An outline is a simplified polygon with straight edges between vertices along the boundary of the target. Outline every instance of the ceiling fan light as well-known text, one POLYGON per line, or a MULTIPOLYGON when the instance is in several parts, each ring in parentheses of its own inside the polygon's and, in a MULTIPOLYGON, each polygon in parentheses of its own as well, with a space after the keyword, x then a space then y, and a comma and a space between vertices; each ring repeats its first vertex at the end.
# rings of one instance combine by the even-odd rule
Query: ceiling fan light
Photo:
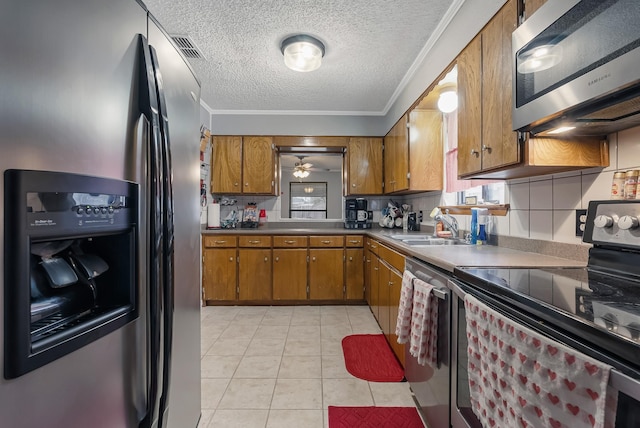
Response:
POLYGON ((292 70, 302 72, 307 72, 315 70, 320 67, 325 51, 325 45, 314 37, 306 35, 297 35, 286 38, 281 45, 281 50, 284 56, 285 65, 292 70))

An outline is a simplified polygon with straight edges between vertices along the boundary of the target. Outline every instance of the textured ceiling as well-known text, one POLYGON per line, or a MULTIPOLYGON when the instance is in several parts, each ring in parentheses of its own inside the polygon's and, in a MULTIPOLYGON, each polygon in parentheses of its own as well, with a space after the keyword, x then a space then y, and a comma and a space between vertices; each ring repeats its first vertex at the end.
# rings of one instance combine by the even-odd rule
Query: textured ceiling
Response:
POLYGON ((398 91, 404 84, 404 79, 448 9, 456 1, 448 0, 143 0, 148 8, 170 34, 188 35, 200 49, 206 59, 190 59, 191 63, 202 83, 202 99, 215 112, 297 112, 366 115, 385 114, 398 91), (280 42, 288 36, 301 33, 313 35, 325 44, 326 52, 321 69, 308 73, 294 72, 285 67, 280 49, 280 42))

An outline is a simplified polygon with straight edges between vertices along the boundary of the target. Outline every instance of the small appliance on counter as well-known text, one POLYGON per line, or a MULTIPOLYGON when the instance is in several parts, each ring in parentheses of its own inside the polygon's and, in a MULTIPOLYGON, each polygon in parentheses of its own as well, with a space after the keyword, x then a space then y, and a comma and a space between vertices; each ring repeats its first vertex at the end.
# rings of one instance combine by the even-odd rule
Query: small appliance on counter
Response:
POLYGON ((367 200, 363 198, 357 198, 353 199, 345 199, 345 216, 344 229, 368 229, 372 227, 372 212, 367 210, 368 204, 367 200))

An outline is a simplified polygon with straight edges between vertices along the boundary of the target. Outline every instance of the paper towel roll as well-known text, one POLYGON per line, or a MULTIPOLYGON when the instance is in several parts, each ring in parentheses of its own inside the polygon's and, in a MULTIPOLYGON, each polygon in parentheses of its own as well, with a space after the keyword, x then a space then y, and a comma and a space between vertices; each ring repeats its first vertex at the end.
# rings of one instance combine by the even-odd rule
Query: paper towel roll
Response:
POLYGON ((208 205, 207 214, 207 228, 220 228, 220 204, 214 203, 208 205))

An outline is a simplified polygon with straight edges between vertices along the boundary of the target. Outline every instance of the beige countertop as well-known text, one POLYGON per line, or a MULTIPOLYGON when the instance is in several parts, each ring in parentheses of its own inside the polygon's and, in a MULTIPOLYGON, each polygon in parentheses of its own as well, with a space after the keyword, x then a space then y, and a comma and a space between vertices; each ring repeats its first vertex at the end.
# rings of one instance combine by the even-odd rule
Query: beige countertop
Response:
POLYGON ((291 228, 270 226, 265 228, 249 229, 223 229, 203 230, 202 235, 253 235, 257 234, 272 235, 316 235, 343 234, 366 235, 394 248, 405 255, 433 265, 452 272, 455 267, 583 267, 587 263, 579 261, 489 245, 474 246, 468 245, 436 245, 429 247, 411 247, 400 240, 391 238, 390 236, 404 234, 409 238, 426 232, 404 232, 400 229, 349 229, 329 227, 291 228))

